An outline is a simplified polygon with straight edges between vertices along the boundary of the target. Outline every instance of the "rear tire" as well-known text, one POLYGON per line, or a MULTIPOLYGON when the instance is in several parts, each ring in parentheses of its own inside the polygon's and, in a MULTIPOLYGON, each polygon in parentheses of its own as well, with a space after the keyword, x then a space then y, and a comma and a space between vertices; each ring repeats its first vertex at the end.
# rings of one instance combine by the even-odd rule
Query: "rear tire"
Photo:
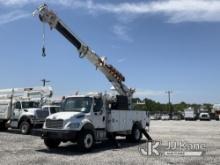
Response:
POLYGON ((60 145, 61 141, 52 139, 44 139, 44 144, 48 147, 46 148, 51 149, 56 148, 60 145))
POLYGON ((141 141, 142 135, 141 129, 137 126, 139 125, 134 125, 132 131, 131 135, 126 136, 126 139, 132 142, 136 143, 141 141))
POLYGON ((20 130, 22 134, 26 135, 30 133, 31 129, 31 124, 30 123, 26 121, 22 121, 19 127, 20 127, 20 130))
POLYGON ((78 140, 77 142, 79 146, 81 151, 86 152, 92 151, 90 150, 93 148, 95 141, 93 132, 90 130, 83 130, 79 135, 78 140))

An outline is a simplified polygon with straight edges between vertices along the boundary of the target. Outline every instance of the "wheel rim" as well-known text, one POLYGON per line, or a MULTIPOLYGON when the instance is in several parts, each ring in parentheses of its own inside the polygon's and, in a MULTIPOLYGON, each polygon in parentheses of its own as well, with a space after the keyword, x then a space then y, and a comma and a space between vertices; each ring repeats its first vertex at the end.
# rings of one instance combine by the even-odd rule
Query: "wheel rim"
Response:
POLYGON ((23 124, 21 128, 22 133, 26 133, 28 128, 29 127, 25 124, 23 124))
POLYGON ((135 138, 137 141, 140 137, 140 131, 141 130, 137 129, 135 131, 135 138))
POLYGON ((93 136, 91 134, 87 134, 85 137, 84 142, 86 148, 91 148, 93 144, 93 136))

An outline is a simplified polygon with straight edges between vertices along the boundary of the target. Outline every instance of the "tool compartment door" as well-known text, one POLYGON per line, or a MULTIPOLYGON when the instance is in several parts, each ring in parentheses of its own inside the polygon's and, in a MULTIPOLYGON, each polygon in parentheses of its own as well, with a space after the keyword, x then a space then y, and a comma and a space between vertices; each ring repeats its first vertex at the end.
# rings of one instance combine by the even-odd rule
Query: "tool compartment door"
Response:
POLYGON ((109 132, 113 132, 128 131, 132 130, 133 124, 138 121, 138 123, 139 121, 142 125, 144 129, 146 126, 147 121, 148 123, 148 118, 145 111, 129 110, 111 110, 111 112, 108 116, 107 129, 109 132))
POLYGON ((120 131, 120 111, 116 110, 111 110, 111 112, 109 112, 108 117, 107 124, 107 128, 108 132, 115 132, 120 131))
POLYGON ((9 103, 0 103, 0 119, 5 120, 9 119, 10 117, 10 107, 9 103))

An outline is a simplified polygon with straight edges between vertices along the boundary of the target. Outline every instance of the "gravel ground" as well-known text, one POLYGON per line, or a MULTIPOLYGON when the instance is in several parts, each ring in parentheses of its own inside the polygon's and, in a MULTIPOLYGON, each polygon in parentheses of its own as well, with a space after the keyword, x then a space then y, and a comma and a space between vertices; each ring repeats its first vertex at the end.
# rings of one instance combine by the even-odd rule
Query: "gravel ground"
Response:
POLYGON ((13 130, 9 130, 8 132, 0 132, 0 165, 8 164, 9 165, 19 164, 23 165, 38 164, 49 164, 54 165, 58 164, 62 165, 69 164, 75 164, 79 165, 84 164, 91 164, 95 165, 102 164, 112 164, 132 165, 137 164, 170 165, 175 164, 182 165, 180 164, 189 165, 204 165, 211 164, 220 165, 220 131, 219 129, 220 121, 152 121, 150 129, 151 135, 154 140, 159 140, 163 143, 157 148, 162 155, 158 156, 144 156, 139 151, 139 147, 146 147, 146 141, 144 140, 139 144, 134 144, 128 143, 123 139, 118 139, 121 145, 121 149, 116 149, 111 143, 107 142, 97 144, 93 151, 90 153, 84 154, 80 152, 75 144, 67 143, 62 145, 57 149, 50 151, 47 150, 41 138, 35 135, 28 135, 24 136, 13 130), (185 143, 202 144, 206 144, 206 152, 201 156, 171 156, 165 156, 164 153, 167 149, 169 141, 184 141, 185 143))

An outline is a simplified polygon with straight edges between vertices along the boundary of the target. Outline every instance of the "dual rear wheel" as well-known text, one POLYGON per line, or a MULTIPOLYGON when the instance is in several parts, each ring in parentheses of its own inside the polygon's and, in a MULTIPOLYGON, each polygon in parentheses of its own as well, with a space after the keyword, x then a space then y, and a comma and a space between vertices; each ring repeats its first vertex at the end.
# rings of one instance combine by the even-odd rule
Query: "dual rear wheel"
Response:
POLYGON ((136 142, 134 143, 140 142, 142 137, 142 133, 140 127, 138 125, 134 125, 132 130, 131 134, 126 136, 126 139, 131 142, 136 142))

